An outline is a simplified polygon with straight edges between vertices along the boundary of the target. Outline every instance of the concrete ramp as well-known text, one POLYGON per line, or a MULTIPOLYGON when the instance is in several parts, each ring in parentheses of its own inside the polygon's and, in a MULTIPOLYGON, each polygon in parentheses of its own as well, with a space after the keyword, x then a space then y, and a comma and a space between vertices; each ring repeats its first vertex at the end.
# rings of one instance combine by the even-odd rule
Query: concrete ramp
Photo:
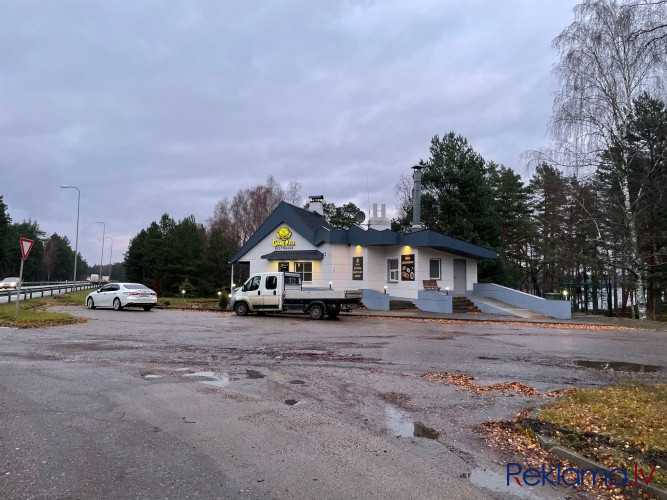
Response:
POLYGON ((489 297, 469 296, 468 299, 474 303, 482 312, 492 314, 498 314, 518 317, 526 319, 538 319, 547 317, 544 314, 526 309, 489 297))

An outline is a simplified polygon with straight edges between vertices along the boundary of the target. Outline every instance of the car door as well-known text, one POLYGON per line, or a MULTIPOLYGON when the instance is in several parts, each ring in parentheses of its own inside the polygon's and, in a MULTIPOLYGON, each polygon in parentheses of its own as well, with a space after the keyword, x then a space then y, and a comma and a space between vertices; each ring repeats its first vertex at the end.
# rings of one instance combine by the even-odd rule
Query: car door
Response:
POLYGON ((95 298, 95 303, 100 307, 112 307, 113 300, 117 295, 118 291, 120 287, 116 284, 111 284, 103 286, 98 295, 99 298, 95 298))
POLYGON ((110 293, 109 293, 111 285, 105 285, 97 291, 93 298, 95 305, 99 307, 108 307, 111 305, 110 298, 110 293))
POLYGON ((270 275, 265 277, 264 281, 261 287, 261 298, 260 307, 264 309, 279 309, 281 296, 278 292, 278 275, 270 275))
POLYGON ((248 281, 244 286, 250 305, 252 309, 256 309, 260 307, 261 301, 261 291, 262 283, 261 276, 257 275, 252 277, 248 281))

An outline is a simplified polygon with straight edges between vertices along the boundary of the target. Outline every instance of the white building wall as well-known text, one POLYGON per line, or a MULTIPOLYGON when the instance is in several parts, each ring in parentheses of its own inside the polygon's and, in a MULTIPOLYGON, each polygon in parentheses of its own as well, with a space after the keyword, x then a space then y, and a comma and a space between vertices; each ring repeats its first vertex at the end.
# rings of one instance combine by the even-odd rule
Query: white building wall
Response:
MULTIPOLYGON (((243 261, 247 261, 250 265, 250 275, 260 272, 272 272, 278 270, 278 260, 272 260, 262 259, 261 256, 276 251, 305 250, 318 250, 325 253, 326 249, 319 248, 315 246, 296 232, 289 226, 284 224, 280 224, 268 235, 238 260, 243 261), (281 227, 286 227, 293 233, 289 240, 295 242, 294 246, 284 247, 274 247, 273 242, 278 239, 276 233, 281 227)), ((323 261, 312 261, 313 275, 313 282, 304 283, 306 286, 319 287, 328 286, 330 272, 331 266, 330 262, 331 256, 326 254, 323 261)), ((294 260, 285 257, 284 261, 290 262, 290 271, 294 271, 294 260)))
MULTIPOLYGON (((301 236, 290 227, 281 223, 266 237, 239 260, 250 262, 250 274, 277 271, 279 261, 262 259, 261 256, 275 251, 306 250, 318 250, 324 254, 323 260, 312 260, 313 282, 304 282, 304 287, 318 287, 327 288, 331 280, 333 289, 371 289, 383 292, 385 285, 390 296, 414 299, 418 298, 418 291, 423 289, 423 280, 430 279, 430 258, 441 259, 441 278, 436 282, 443 289, 453 290, 454 285, 453 274, 453 260, 461 257, 428 248, 415 248, 404 246, 391 246, 363 247, 359 245, 335 244, 323 244, 317 247, 301 236), (401 279, 401 255, 415 254, 415 281, 405 281, 401 279), (294 242, 294 246, 284 247, 274 247, 273 241, 278 239, 275 233, 282 227, 288 227, 292 233, 290 240, 294 242), (388 282, 387 259, 397 259, 399 266, 399 282, 388 282), (353 258, 357 256, 363 257, 363 280, 352 280, 353 258)), ((466 259, 466 290, 472 290, 477 280, 477 262, 473 259, 466 259)), ((294 260, 287 258, 283 260, 290 263, 290 271, 294 271, 294 260)))

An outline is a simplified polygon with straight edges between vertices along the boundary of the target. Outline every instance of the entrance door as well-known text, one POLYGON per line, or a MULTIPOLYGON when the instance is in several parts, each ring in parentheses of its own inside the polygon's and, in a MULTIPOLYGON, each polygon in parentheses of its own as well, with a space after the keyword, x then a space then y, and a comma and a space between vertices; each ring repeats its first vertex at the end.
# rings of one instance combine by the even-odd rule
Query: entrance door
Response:
POLYGON ((453 293, 456 295, 466 295, 466 259, 454 259, 453 263, 454 265, 454 289, 453 293))

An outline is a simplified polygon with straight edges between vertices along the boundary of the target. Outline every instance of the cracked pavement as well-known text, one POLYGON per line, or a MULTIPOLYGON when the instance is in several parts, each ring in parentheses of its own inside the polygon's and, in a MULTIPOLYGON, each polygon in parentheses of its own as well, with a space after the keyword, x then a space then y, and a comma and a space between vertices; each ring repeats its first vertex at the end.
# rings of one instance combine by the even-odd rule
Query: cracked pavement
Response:
POLYGON ((519 381, 543 393, 572 386, 601 386, 624 380, 662 382, 667 380, 667 346, 664 331, 557 329, 523 325, 344 316, 337 320, 313 321, 302 315, 237 317, 223 312, 88 310, 82 307, 54 308, 89 318, 86 324, 26 330, 0 329, 0 497, 5 498, 385 498, 585 498, 585 492, 505 486, 504 465, 509 458, 488 445, 475 427, 482 422, 510 418, 520 409, 545 404, 549 399, 496 391, 480 394, 420 377, 426 371, 473 375, 480 386, 519 381), (662 367, 651 372, 597 370, 580 365, 580 361, 614 361, 662 367))

